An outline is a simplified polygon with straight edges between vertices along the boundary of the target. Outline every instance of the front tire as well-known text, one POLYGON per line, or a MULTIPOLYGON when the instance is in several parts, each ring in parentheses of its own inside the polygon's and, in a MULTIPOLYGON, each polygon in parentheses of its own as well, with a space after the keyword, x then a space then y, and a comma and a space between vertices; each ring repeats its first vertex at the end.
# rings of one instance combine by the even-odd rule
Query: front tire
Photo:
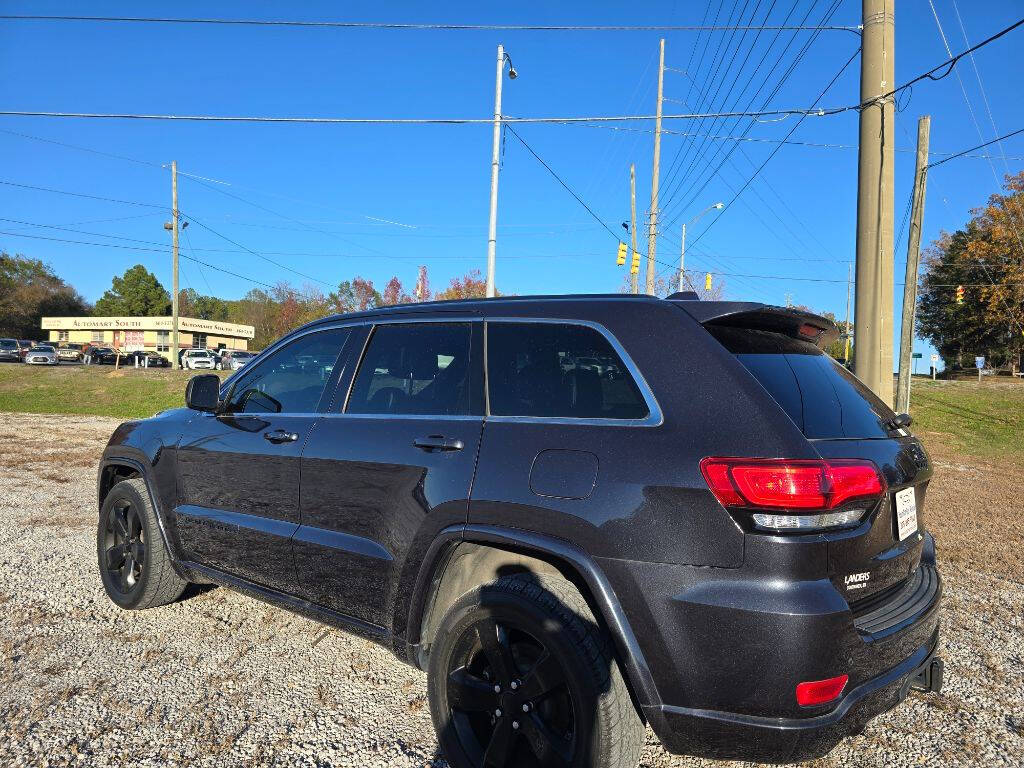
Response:
POLYGON ((124 609, 139 610, 161 606, 176 601, 181 595, 188 584, 174 570, 144 481, 140 477, 120 481, 110 490, 101 508, 97 531, 97 550, 99 570, 106 593, 115 604, 124 609))
POLYGON ((448 611, 437 630, 428 665, 428 692, 433 720, 442 750, 453 768, 482 768, 486 766, 564 766, 568 768, 631 768, 638 764, 645 731, 614 657, 610 638, 598 625, 584 600, 569 582, 559 579, 538 580, 527 574, 509 575, 464 595, 448 611))

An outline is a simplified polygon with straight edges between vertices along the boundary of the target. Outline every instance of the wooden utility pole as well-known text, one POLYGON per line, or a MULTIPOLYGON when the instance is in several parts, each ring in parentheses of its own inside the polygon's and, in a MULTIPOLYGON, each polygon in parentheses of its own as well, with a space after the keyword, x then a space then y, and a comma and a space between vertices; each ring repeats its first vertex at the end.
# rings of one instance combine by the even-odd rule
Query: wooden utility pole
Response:
POLYGON ((177 180, 176 161, 172 161, 171 166, 172 192, 172 219, 171 223, 172 239, 172 340, 171 348, 172 354, 172 368, 176 369, 180 368, 179 353, 179 337, 178 332, 179 322, 179 214, 177 196, 177 180))
POLYGON ((852 271, 852 262, 848 266, 848 286, 846 308, 845 334, 844 345, 845 350, 844 355, 844 363, 848 365, 850 358, 850 321, 851 299, 852 271))
POLYGON ((655 292, 655 265, 660 167, 660 148, 662 116, 664 67, 665 49, 665 41, 661 38, 660 45, 654 146, 648 244, 646 283, 646 293, 652 296, 655 292))
POLYGON ((854 372, 886 404, 893 402, 893 328, 894 101, 892 96, 883 97, 894 89, 894 0, 862 0, 862 46, 859 133, 859 157, 857 214, 854 372))
MULTIPOLYGON (((630 169, 631 220, 630 226, 631 242, 631 248, 629 264, 632 265, 632 259, 637 250, 636 217, 636 197, 635 174, 635 164, 631 164, 630 169)), ((632 266, 630 266, 631 276, 631 292, 638 295, 638 274, 632 272, 632 266)))
POLYGON ((920 242, 926 187, 929 145, 930 117, 926 115, 919 118, 914 186, 908 243, 903 303, 898 383, 895 409, 897 413, 909 412, 912 348, 917 289, 920 242))

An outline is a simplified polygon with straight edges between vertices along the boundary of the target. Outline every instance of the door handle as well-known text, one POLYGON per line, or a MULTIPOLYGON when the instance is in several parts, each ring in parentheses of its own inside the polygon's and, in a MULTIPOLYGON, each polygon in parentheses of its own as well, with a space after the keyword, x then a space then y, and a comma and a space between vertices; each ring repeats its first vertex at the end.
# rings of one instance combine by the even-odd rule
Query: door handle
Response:
POLYGON ((456 451, 464 449, 464 444, 462 440, 455 438, 449 438, 439 435, 432 435, 414 439, 413 444, 416 447, 427 452, 456 451))
POLYGON ((297 433, 291 432, 281 429, 277 429, 264 433, 263 437, 268 441, 274 444, 278 444, 296 441, 299 436, 297 433))

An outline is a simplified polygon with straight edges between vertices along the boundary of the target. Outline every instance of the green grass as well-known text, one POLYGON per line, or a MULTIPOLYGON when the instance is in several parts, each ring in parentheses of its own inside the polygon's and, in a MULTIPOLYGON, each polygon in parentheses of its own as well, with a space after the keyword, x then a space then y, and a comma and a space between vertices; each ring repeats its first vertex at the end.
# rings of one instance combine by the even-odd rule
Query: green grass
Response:
MULTIPOLYGON (((0 411, 110 416, 122 419, 146 417, 164 409, 183 406, 185 383, 196 372, 165 369, 147 370, 126 369, 116 372, 109 366, 80 366, 62 365, 53 369, 9 363, 0 365, 0 411)), ((940 440, 966 453, 984 458, 1007 458, 1024 461, 1024 382, 985 379, 981 385, 971 382, 935 382, 915 378, 912 386, 911 403, 913 430, 928 442, 940 440)))
POLYGON ((912 430, 927 440, 941 440, 966 453, 983 458, 1006 458, 1024 461, 1024 383, 1003 378, 994 380, 987 378, 980 384, 966 381, 948 382, 913 381, 911 395, 912 430))
POLYGON ((115 372, 112 366, 61 365, 53 368, 3 362, 0 366, 0 411, 57 414, 70 414, 108 416, 123 419, 146 417, 164 409, 183 406, 185 384, 196 371, 176 371, 169 369, 142 369, 126 368, 115 372))

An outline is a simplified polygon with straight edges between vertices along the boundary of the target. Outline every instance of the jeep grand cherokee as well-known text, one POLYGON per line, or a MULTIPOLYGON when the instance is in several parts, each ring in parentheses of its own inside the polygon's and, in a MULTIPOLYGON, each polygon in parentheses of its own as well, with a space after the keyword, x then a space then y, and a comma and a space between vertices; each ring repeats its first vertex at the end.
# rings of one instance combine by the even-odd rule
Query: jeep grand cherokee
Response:
POLYGON ((402 306, 318 320, 289 334, 223 383, 209 374, 194 377, 186 390, 187 406, 117 428, 99 465, 98 566, 109 598, 125 609, 149 608, 176 600, 188 582, 214 582, 369 638, 427 672, 430 707, 442 749, 453 766, 508 765, 635 766, 647 721, 670 752, 783 762, 819 756, 915 689, 939 690, 942 666, 936 655, 941 584, 923 514, 932 467, 909 425, 822 351, 838 334, 830 320, 763 304, 620 296, 511 298, 402 306))

